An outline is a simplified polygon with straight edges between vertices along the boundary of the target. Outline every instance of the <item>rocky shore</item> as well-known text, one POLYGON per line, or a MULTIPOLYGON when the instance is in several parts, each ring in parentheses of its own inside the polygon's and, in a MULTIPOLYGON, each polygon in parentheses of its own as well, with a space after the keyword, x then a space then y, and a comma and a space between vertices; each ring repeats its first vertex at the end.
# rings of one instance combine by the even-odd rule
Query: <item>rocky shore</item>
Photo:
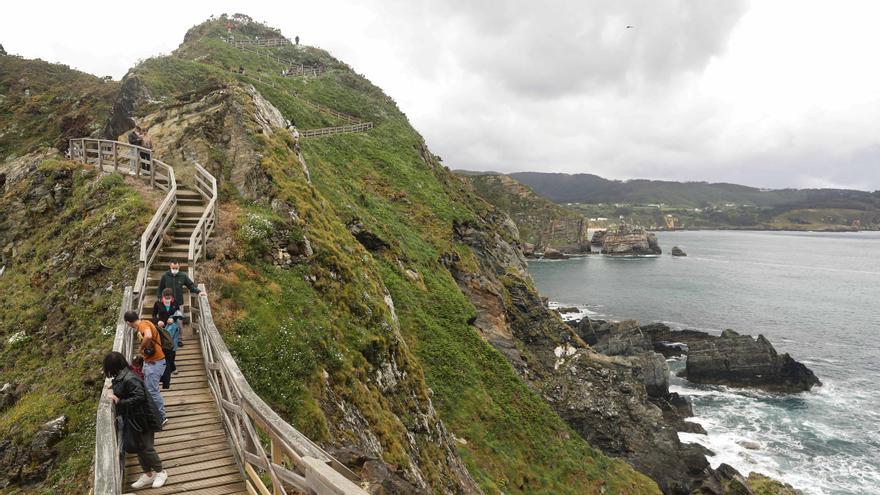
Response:
MULTIPOLYGON (((634 376, 641 382, 649 401, 660 410, 666 429, 677 432, 707 434, 701 425, 687 420, 694 415, 688 400, 669 390, 669 369, 665 357, 687 355, 687 368, 683 374, 689 381, 744 387, 753 387, 778 393, 798 393, 822 384, 809 369, 786 354, 779 355, 767 339, 762 336, 755 338, 728 330, 718 336, 695 330, 674 330, 661 322, 641 326, 635 320, 607 321, 585 317, 579 320, 570 320, 569 325, 594 351, 608 357, 612 361, 626 361, 634 368, 634 376)), ((713 494, 801 493, 791 488, 754 472, 747 478, 731 466, 723 464, 716 469, 710 468, 704 456, 712 453, 694 444, 681 444, 674 450, 689 470, 691 479, 690 493, 713 494), (773 490, 765 493, 752 487, 762 483, 771 483, 773 490)), ((677 487, 664 484, 658 480, 665 493, 679 493, 677 487)), ((634 462, 640 470, 646 468, 634 462)), ((656 474, 646 470, 656 480, 656 474)), ((599 448, 608 448, 599 443, 599 448)))

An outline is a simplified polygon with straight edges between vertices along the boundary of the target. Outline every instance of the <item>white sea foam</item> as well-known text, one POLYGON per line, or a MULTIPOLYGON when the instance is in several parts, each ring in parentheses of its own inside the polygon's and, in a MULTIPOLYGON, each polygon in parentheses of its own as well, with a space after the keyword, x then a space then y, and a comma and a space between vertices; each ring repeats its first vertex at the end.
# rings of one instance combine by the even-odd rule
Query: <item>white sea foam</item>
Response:
POLYGON ((563 307, 572 307, 577 308, 578 312, 560 313, 561 318, 565 321, 578 321, 586 317, 595 317, 599 314, 587 308, 587 306, 580 304, 567 304, 554 301, 548 301, 548 308, 552 310, 557 310, 563 307))

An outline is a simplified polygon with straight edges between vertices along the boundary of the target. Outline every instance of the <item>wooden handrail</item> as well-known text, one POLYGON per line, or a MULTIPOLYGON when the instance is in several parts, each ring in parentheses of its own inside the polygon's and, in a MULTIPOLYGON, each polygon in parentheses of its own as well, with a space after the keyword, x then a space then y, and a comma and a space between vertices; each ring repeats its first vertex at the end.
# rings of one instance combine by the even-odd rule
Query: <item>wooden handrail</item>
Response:
POLYGON ((139 309, 144 298, 149 268, 162 247, 164 238, 177 216, 177 185, 174 171, 172 167, 153 157, 150 149, 117 141, 85 138, 70 139, 71 159, 95 165, 104 170, 111 166, 114 171, 119 171, 120 162, 129 163, 128 173, 139 177, 148 176, 151 186, 167 192, 162 202, 142 234, 140 244, 138 273, 133 289, 135 308, 139 309))
MULTIPOLYGON (((193 305, 193 324, 198 328, 209 385, 249 493, 286 495, 290 488, 307 494, 328 495, 367 495, 354 481, 357 476, 285 421, 253 391, 228 350, 214 322, 204 284, 200 284, 201 291, 193 305), (269 450, 263 448, 262 437, 269 437, 269 450), (271 492, 264 479, 264 475, 268 476, 271 492)), ((150 149, 115 141, 80 138, 70 140, 70 159, 95 165, 102 170, 120 171, 120 163, 130 165, 121 171, 139 177, 148 176, 151 186, 166 191, 166 195, 141 237, 138 275, 134 286, 125 288, 119 312, 113 349, 130 358, 134 348, 134 332, 124 323, 124 312, 131 310, 141 311, 150 266, 161 249, 163 238, 177 217, 177 184, 173 168, 153 157, 150 149)), ((109 397, 111 380, 107 379, 97 408, 93 494, 122 495, 124 480, 124 459, 117 427, 115 407, 109 397)), ((216 178, 197 163, 194 188, 208 203, 190 239, 188 258, 191 275, 195 279, 196 263, 205 256, 207 241, 216 226, 218 193, 216 178)), ((311 137, 372 129, 372 121, 343 126, 303 131, 311 137)))
MULTIPOLYGON (((271 46, 253 42, 248 42, 252 40, 235 41, 231 41, 221 37, 222 40, 241 50, 250 52, 269 59, 283 65, 290 70, 285 76, 302 76, 311 75, 316 77, 326 71, 325 68, 319 65, 309 66, 284 59, 272 53, 268 53, 251 47, 251 45, 256 46, 271 46)), ((282 46, 280 45, 272 45, 275 46, 282 46)))
MULTIPOLYGON (((134 346, 133 331, 124 323, 124 313, 130 310, 141 311, 149 267, 161 248, 164 236, 176 218, 177 210, 177 185, 173 168, 161 161, 154 159, 150 149, 117 141, 85 138, 70 139, 70 159, 94 165, 102 171, 114 171, 148 179, 152 187, 166 191, 166 195, 141 236, 138 264, 139 268, 134 287, 130 286, 125 287, 117 323, 113 349, 130 359, 134 346)), ((123 459, 117 429, 115 407, 108 397, 111 379, 106 379, 96 414, 95 462, 93 493, 97 494, 122 495, 123 475, 123 459)))
POLYGON ((272 38, 249 40, 234 40, 230 41, 231 44, 236 45, 246 45, 269 46, 269 47, 276 46, 283 46, 292 44, 290 40, 282 37, 283 38, 272 38))
POLYGON ((207 242, 216 225, 216 214, 218 194, 216 178, 197 162, 195 169, 196 170, 194 188, 207 202, 205 209, 190 237, 188 252, 188 258, 189 274, 192 280, 196 280, 196 265, 199 260, 204 257, 207 249, 207 242))
POLYGON ((373 128, 373 122, 366 122, 364 123, 333 127, 314 129, 300 131, 301 137, 305 138, 325 136, 346 133, 363 132, 373 128))
MULTIPOLYGON (((121 450, 121 443, 117 435, 115 404, 109 399, 111 379, 106 378, 104 384, 96 415, 96 431, 93 493, 97 494, 118 495, 122 493, 124 459, 121 450)), ((124 315, 126 311, 133 309, 133 297, 132 286, 127 286, 124 291, 116 326, 113 350, 119 352, 128 357, 132 354, 134 347, 133 331, 127 326, 124 320, 124 315)))
POLYGON ((249 493, 287 493, 288 486, 308 494, 366 495, 365 491, 352 481, 356 476, 305 436, 285 421, 253 391, 226 346, 214 322, 205 286, 201 284, 196 311, 201 343, 209 384, 223 422, 232 438, 230 443, 246 477, 246 482, 252 484, 254 490, 249 493), (260 472, 267 474, 272 487, 267 487, 260 472), (263 446, 261 436, 269 439, 268 453, 263 446))

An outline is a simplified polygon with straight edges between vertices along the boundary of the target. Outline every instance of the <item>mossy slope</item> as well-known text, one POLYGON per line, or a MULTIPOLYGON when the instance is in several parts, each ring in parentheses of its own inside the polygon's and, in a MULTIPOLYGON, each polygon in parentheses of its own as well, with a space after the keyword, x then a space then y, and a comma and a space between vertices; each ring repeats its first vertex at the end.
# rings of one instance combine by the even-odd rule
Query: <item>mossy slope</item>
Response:
POLYGON ((111 347, 123 285, 132 283, 135 275, 139 234, 148 221, 152 210, 138 189, 116 174, 101 175, 81 165, 51 158, 29 169, 19 182, 7 182, 0 204, 0 246, 4 246, 3 259, 6 268, 0 279, 5 289, 0 292, 0 384, 10 382, 24 392, 13 405, 0 414, 0 458, 13 463, 1 468, 0 483, 25 484, 27 493, 87 493, 90 482, 88 476, 94 453, 94 415, 103 380, 100 374, 101 357, 111 347), (58 454, 47 479, 40 481, 39 461, 15 449, 25 449, 41 424, 63 415, 67 417, 67 434, 54 448, 58 454))
MULTIPOLYGON (((420 478, 431 492, 462 492, 452 456, 461 456, 470 474, 487 493, 656 493, 656 486, 623 462, 612 460, 591 448, 519 379, 507 361, 469 325, 475 311, 440 260, 446 256, 457 256, 463 265, 479 266, 472 252, 453 239, 452 222, 471 222, 490 230, 498 227, 482 220, 491 209, 470 187, 437 163, 390 97, 323 51, 305 47, 276 49, 282 56, 334 68, 318 78, 281 78, 281 65, 222 43, 223 20, 196 26, 173 56, 148 60, 130 73, 143 81, 152 99, 172 106, 179 95, 218 85, 254 84, 261 94, 303 129, 335 124, 331 118, 305 107, 288 93, 293 90, 313 101, 377 123, 371 132, 302 141, 302 154, 310 170, 312 183, 307 183, 289 137, 283 132, 253 134, 252 143, 262 157, 258 166, 272 184, 270 195, 260 198, 227 196, 224 208, 226 231, 236 241, 216 250, 209 281, 222 328, 246 375, 259 393, 308 435, 328 446, 353 445, 366 448, 376 441, 382 458, 416 485, 420 478), (273 257, 280 247, 308 239, 315 252, 282 269, 273 257), (350 232, 352 224, 382 240, 384 247, 366 249, 350 232), (441 426, 432 420, 432 406, 458 441, 451 455, 441 426), (245 76, 231 73, 229 68, 244 67, 245 76), (248 78, 256 73, 269 85, 248 78), (384 300, 387 293, 395 311, 384 300)), ((206 165, 220 171, 229 156, 211 158, 206 165)), ((138 109, 140 116, 162 110, 160 103, 138 109)), ((272 32, 255 30, 250 35, 273 36, 272 32)))

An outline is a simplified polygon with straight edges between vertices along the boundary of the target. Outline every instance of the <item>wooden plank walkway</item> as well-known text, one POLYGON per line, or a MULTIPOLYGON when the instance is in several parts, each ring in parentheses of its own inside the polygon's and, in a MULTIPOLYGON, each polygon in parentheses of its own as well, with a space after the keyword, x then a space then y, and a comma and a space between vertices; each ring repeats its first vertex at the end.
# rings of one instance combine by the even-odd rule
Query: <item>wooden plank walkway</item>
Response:
MULTIPOLYGON (((199 337, 187 324, 182 333, 186 345, 177 351, 176 361, 178 374, 172 376, 170 389, 161 391, 169 421, 164 430, 155 434, 156 449, 169 476, 164 488, 132 490, 131 485, 142 473, 135 455, 126 456, 123 491, 143 495, 160 495, 182 493, 202 495, 248 494, 239 466, 234 456, 208 383, 199 337)), ((204 199, 195 191, 178 185, 178 217, 170 236, 170 242, 163 247, 150 268, 141 316, 149 319, 161 276, 168 268, 168 263, 173 260, 181 263, 181 270, 186 271, 188 250, 190 237, 205 207, 204 199)), ((185 314, 191 314, 188 303, 184 308, 185 314)))

